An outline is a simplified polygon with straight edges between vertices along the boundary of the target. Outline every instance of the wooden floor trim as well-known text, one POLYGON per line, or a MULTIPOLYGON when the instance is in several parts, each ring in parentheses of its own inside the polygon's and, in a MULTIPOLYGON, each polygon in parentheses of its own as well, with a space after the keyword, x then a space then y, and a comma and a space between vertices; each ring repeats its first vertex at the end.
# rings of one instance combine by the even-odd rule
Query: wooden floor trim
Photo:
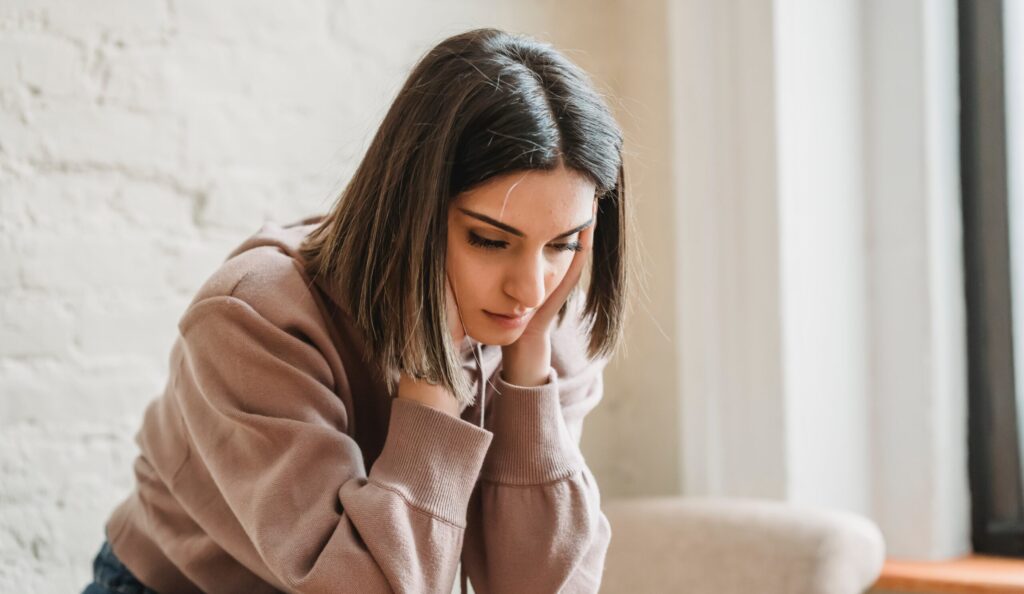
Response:
POLYGON ((945 561, 917 561, 890 559, 885 562, 881 575, 873 588, 903 592, 922 592, 948 594, 1024 594, 1024 559, 978 555, 969 556, 945 561))

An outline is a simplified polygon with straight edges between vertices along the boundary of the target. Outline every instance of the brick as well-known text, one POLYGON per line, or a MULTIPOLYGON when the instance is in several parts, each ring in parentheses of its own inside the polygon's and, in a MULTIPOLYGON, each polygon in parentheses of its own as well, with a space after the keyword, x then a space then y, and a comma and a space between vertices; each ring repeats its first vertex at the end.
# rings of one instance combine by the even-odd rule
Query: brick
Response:
POLYGON ((11 222, 11 231, 21 237, 27 236, 45 230, 75 232, 88 228, 101 229, 109 226, 109 220, 102 205, 107 201, 121 176, 115 174, 91 172, 85 173, 56 171, 41 175, 19 176, 0 183, 0 190, 5 198, 0 203, 0 211, 5 216, 0 225, 11 222), (8 217, 8 210, 17 212, 8 217))
POLYGON ((245 60, 244 48, 220 42, 186 36, 168 48, 166 57, 167 75, 171 87, 175 89, 182 107, 186 109, 209 109, 208 102, 212 100, 231 98, 237 99, 248 95, 250 91, 246 77, 242 75, 241 63, 245 60))
POLYGON ((9 246, 9 242, 0 236, 0 295, 4 292, 19 287, 21 283, 18 264, 13 255, 13 251, 9 246))
POLYGON ((119 105, 129 106, 140 110, 156 112, 157 117, 167 117, 180 109, 177 102, 180 91, 171 81, 168 60, 168 51, 164 46, 155 46, 127 47, 117 51, 110 50, 104 54, 105 76, 100 96, 104 101, 119 105))
POLYGON ((26 35, 16 41, 20 82, 39 94, 61 96, 85 94, 88 86, 86 81, 85 60, 82 50, 64 39, 41 35, 26 35))
POLYGON ((324 25, 326 14, 324 3, 313 0, 296 1, 287 3, 254 3, 243 0, 228 0, 217 2, 205 2, 201 0, 179 0, 175 5, 176 23, 191 36, 245 43, 249 42, 278 43, 288 39, 289 44, 304 44, 312 37, 323 36, 326 32, 324 25))
POLYGON ((76 343, 84 357, 122 357, 126 354, 155 359, 159 358, 168 350, 177 333, 176 324, 188 301, 185 297, 169 301, 165 299, 143 301, 136 298, 122 299, 91 299, 81 305, 77 312, 76 343))
POLYGON ((18 80, 18 53, 20 45, 20 36, 10 35, 0 39, 0 91, 13 91, 18 80))
POLYGON ((25 296, 17 297, 5 296, 0 305, 0 357, 29 357, 36 356, 59 357, 68 353, 73 333, 73 318, 65 305, 59 301, 48 297, 25 296))
POLYGON ((166 360, 171 348, 168 343, 165 355, 143 358, 124 355, 119 361, 93 368, 72 364, 49 361, 8 361, 0 364, 0 383, 4 396, 0 402, 0 433, 6 432, 8 428, 26 424, 44 426, 55 420, 85 422, 100 424, 122 417, 139 419, 146 404, 162 392, 168 376, 166 360))
POLYGON ((253 95, 261 98, 261 103, 289 108, 305 109, 319 121, 326 123, 322 118, 331 118, 333 114, 344 115, 347 121, 357 114, 350 98, 351 88, 339 81, 355 80, 356 61, 337 52, 335 48, 324 41, 289 47, 279 50, 273 48, 255 47, 250 50, 251 57, 240 64, 240 76, 244 76, 253 95))
POLYGON ((10 238, 17 229, 26 229, 29 222, 28 207, 29 201, 22 196, 21 185, 21 180, 14 177, 6 177, 0 176, 0 224, 0 239, 10 238))
POLYGON ((55 573, 83 580, 74 585, 79 589, 84 585, 91 559, 102 541, 102 529, 109 511, 129 490, 133 482, 130 466, 137 450, 131 438, 131 426, 121 421, 98 424, 69 421, 54 429, 33 425, 10 426, 0 437, 0 445, 7 454, 6 463, 0 469, 0 561, 9 573, 18 573, 20 591, 45 591, 26 587, 25 576, 38 573, 49 578, 44 583, 53 588, 55 573))
POLYGON ((141 229, 166 231, 182 237, 196 232, 193 222, 193 207, 197 191, 175 186, 157 178, 151 180, 127 178, 118 171, 53 171, 46 174, 0 180, 0 194, 5 197, 0 203, 0 229, 9 228, 12 232, 24 234, 37 233, 41 229, 57 232, 76 233, 91 230, 108 234, 113 230, 141 229))
POLYGON ((157 181, 135 180, 128 179, 120 182, 114 189, 109 199, 112 210, 110 214, 122 220, 126 225, 141 229, 165 231, 179 238, 194 235, 196 230, 193 219, 194 204, 197 199, 192 190, 183 190, 157 181))
POLYGON ((33 142, 25 142, 32 157, 41 155, 50 160, 75 164, 99 164, 146 170, 174 171, 177 162, 181 131, 180 123, 175 118, 158 118, 146 113, 134 112, 115 106, 98 106, 76 101, 67 102, 53 101, 40 104, 33 111, 29 122, 34 130, 48 130, 46 135, 36 134, 33 142))
POLYGON ((185 157, 188 163, 200 163, 207 167, 236 168, 245 167, 280 175, 293 166, 303 166, 310 153, 303 144, 317 138, 323 128, 294 114, 286 113, 267 105, 240 105, 230 106, 224 104, 215 109, 190 113, 186 121, 185 140, 185 157))
POLYGON ((226 172, 212 181, 196 213, 196 221, 205 228, 229 229, 240 237, 247 232, 253 232, 258 229, 265 219, 269 203, 273 200, 272 185, 275 181, 275 176, 254 172, 243 172, 233 173, 226 172))
POLYGON ((27 288, 69 294, 88 289, 100 292, 129 291, 139 295, 160 293, 166 290, 167 282, 164 252, 150 237, 114 237, 86 234, 76 237, 39 235, 23 238, 18 249, 22 277, 27 288))
POLYGON ((214 237, 208 237, 205 242, 195 242, 178 246, 168 254, 167 263, 169 286, 181 295, 192 296, 209 276, 214 273, 227 257, 230 251, 242 241, 235 233, 230 235, 218 234, 214 237))
POLYGON ((18 108, 0 109, 0 128, 3 132, 0 136, 0 155, 7 158, 18 157, 41 156, 43 145, 41 135, 33 131, 27 116, 18 108))
MULTIPOLYGON (((168 49, 166 74, 181 103, 191 111, 228 103, 229 107, 288 108, 303 110, 320 118, 341 117, 345 122, 363 116, 367 112, 354 109, 352 87, 339 81, 355 80, 357 62, 350 57, 338 53, 336 48, 323 39, 292 44, 279 48, 256 45, 245 46, 244 50, 237 45, 216 40, 190 37, 168 49)), ((370 103, 369 108, 380 107, 370 103)), ((274 125, 271 120, 264 125, 274 125)))
POLYGON ((107 0, 97 3, 83 3, 54 0, 45 0, 46 20, 49 27, 63 34, 85 40, 108 38, 123 40, 157 40, 168 33, 170 24, 166 3, 160 0, 107 0))

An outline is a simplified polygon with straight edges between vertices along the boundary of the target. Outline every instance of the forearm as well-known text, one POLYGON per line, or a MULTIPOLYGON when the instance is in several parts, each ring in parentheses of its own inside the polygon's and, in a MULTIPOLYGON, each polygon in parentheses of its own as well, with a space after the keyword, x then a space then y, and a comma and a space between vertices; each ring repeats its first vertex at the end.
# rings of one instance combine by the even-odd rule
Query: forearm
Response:
POLYGON ((591 474, 585 469, 569 478, 545 485, 513 486, 483 481, 471 500, 462 558, 462 562, 477 594, 499 594, 519 592, 578 592, 597 593, 611 534, 607 519, 600 510, 600 499, 591 474))
POLYGON ((463 562, 477 592, 484 594, 531 591, 596 592, 610 535, 607 521, 601 513, 598 487, 565 423, 560 408, 558 373, 552 373, 543 385, 530 388, 510 385, 502 378, 496 380, 492 427, 494 439, 482 470, 480 487, 470 504, 463 562))

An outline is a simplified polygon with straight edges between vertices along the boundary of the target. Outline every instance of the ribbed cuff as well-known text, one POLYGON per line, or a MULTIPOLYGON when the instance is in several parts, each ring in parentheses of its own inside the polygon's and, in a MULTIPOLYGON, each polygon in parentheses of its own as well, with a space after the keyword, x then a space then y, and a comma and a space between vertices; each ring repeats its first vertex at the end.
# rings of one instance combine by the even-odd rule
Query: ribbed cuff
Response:
POLYGON ((493 436, 491 432, 427 406, 410 400, 395 398, 392 402, 389 430, 382 452, 371 468, 369 479, 401 493, 411 505, 456 525, 465 527, 468 503, 493 436))
POLYGON ((493 441, 481 474, 484 479, 499 483, 517 485, 536 485, 563 479, 578 471, 583 465, 583 457, 566 428, 559 398, 557 372, 549 367, 549 382, 541 386, 527 387, 512 385, 503 380, 500 373, 494 375, 497 394, 493 399, 493 441))

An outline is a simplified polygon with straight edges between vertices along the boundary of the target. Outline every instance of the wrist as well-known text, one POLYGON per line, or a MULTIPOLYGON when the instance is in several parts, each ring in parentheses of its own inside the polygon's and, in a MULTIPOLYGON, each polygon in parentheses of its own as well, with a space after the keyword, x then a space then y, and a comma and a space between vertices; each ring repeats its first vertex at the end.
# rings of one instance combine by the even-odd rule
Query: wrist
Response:
POLYGON ((397 393, 397 397, 402 399, 411 400, 436 409, 455 417, 460 417, 459 403, 453 395, 441 385, 434 384, 424 380, 419 380, 403 373, 400 378, 397 393))
POLYGON ((518 386, 529 387, 544 385, 548 380, 551 358, 551 349, 549 341, 542 341, 532 344, 524 344, 516 343, 503 350, 502 361, 501 378, 507 383, 518 386))

